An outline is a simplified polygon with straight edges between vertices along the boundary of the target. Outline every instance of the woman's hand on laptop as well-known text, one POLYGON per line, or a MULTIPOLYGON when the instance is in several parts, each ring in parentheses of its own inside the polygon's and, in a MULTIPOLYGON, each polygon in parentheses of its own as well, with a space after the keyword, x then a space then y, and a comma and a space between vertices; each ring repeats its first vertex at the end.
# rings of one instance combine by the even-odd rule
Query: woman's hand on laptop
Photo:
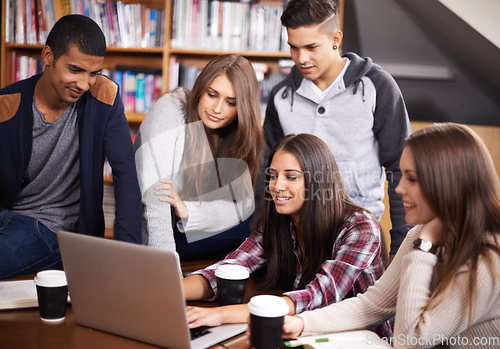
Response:
POLYGON ((218 307, 214 308, 207 308, 199 307, 187 306, 187 317, 190 328, 194 328, 202 326, 218 326, 222 324, 222 315, 218 307))
POLYGON ((227 323, 245 323, 248 317, 248 313, 246 304, 241 304, 237 305, 232 305, 220 307, 214 307, 210 308, 187 306, 187 317, 190 329, 202 326, 218 326, 227 323))

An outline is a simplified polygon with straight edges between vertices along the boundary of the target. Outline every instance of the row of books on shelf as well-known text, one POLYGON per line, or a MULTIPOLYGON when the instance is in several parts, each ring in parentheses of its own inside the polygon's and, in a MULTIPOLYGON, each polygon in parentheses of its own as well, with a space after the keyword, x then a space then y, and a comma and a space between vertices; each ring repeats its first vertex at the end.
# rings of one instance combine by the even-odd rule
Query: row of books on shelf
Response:
POLYGON ((194 82, 200 72, 199 68, 195 66, 191 66, 183 64, 175 55, 171 55, 169 63, 169 88, 174 89, 180 86, 184 87, 190 90, 193 88, 194 82))
MULTIPOLYGON (((162 71, 158 69, 143 68, 139 67, 118 66, 113 70, 104 68, 101 73, 109 77, 119 85, 120 96, 123 102, 126 113, 146 113, 149 109, 155 100, 161 96, 163 82, 162 71)), ((17 55, 14 51, 12 60, 13 62, 11 76, 17 81, 25 79, 43 71, 44 65, 41 59, 25 55, 17 55)))
POLYGON ((152 105, 154 101, 160 97, 162 93, 163 78, 162 77, 162 71, 158 69, 153 69, 137 67, 121 66, 117 66, 114 70, 106 69, 102 69, 102 74, 107 76, 117 83, 119 86, 120 95, 124 105, 125 113, 146 113, 152 105))
POLYGON ((286 30, 281 25, 280 18, 283 12, 283 4, 261 4, 251 1, 187 0, 175 0, 173 10, 171 47, 191 49, 248 51, 288 52, 286 30))
POLYGON ((114 191, 114 187, 112 183, 104 183, 103 188, 103 209, 105 225, 105 228, 113 228, 114 224, 115 216, 115 204, 114 191))
MULTIPOLYGON (((133 89, 136 88, 136 93, 135 110, 128 111, 138 113, 147 112, 154 101, 156 101, 161 95, 161 88, 162 84, 161 75, 154 75, 154 84, 155 88, 152 94, 147 82, 144 89, 143 75, 147 71, 142 71, 143 68, 133 68, 117 66, 116 70, 112 72, 103 69, 103 74, 106 74, 121 86, 122 93, 122 97, 127 111, 127 96, 134 96, 133 89), (137 108, 137 99, 142 99, 145 94, 147 103, 140 102, 141 108, 137 108), (134 83, 134 74, 136 79, 136 83, 134 83), (131 79, 129 84, 127 79, 131 79)), ((278 62, 278 72, 272 72, 266 63, 258 62, 252 62, 258 83, 261 102, 266 103, 271 90, 275 85, 284 79, 294 64, 292 59, 280 59, 278 62)), ((193 88, 194 83, 200 72, 200 70, 197 66, 185 64, 175 55, 171 55, 169 65, 169 81, 168 85, 171 90, 181 86, 189 90, 193 88)), ((151 74, 146 73, 146 82, 151 74)), ((162 74, 158 70, 156 74, 162 74)))
MULTIPOLYGON (((163 79, 161 70, 148 68, 124 66, 117 66, 114 70, 103 68, 102 74, 107 76, 119 85, 120 96, 124 105, 125 113, 146 113, 152 105, 162 94, 163 79)), ((267 64, 263 63, 252 63, 254 68, 259 85, 260 100, 262 107, 262 111, 264 111, 270 91, 277 83, 284 79, 293 64, 293 60, 283 59, 279 61, 279 71, 271 73, 267 64)), ((169 85, 171 89, 181 86, 190 90, 193 86, 194 82, 200 71, 198 67, 184 64, 174 55, 170 57, 169 74, 169 85)), ((44 66, 42 60, 30 56, 22 55, 17 55, 13 53, 13 66, 12 76, 18 81, 29 77, 43 71, 44 66)))
POLYGON ((45 66, 42 60, 31 56, 23 55, 19 55, 14 52, 12 54, 12 68, 11 75, 15 81, 23 80, 32 76, 39 73, 43 72, 45 66))
POLYGON ((165 14, 163 9, 150 8, 141 3, 125 3, 120 1, 104 0, 6 0, 5 27, 5 37, 7 43, 30 44, 44 44, 51 28, 60 17, 69 14, 80 14, 91 18, 102 28, 108 46, 135 48, 162 47, 164 43, 165 14))

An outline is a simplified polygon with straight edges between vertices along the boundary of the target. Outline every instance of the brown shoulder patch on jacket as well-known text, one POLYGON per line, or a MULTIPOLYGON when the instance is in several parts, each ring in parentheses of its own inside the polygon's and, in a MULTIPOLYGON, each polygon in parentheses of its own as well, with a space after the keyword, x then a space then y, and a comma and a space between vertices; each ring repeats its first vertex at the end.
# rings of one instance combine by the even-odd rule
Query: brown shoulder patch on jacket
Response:
POLYGON ((90 92, 96 99, 104 103, 109 105, 113 105, 115 99, 118 91, 118 87, 116 83, 109 79, 103 76, 99 75, 96 80, 95 84, 91 87, 90 92))
POLYGON ((16 94, 0 95, 0 122, 4 122, 10 119, 15 115, 19 108, 21 99, 21 93, 14 93, 16 94))

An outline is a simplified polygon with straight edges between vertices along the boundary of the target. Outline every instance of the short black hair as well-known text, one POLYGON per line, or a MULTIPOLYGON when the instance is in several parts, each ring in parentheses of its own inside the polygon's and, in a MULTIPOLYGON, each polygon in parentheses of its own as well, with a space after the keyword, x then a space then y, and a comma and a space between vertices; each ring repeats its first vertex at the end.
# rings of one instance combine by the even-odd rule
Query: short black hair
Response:
POLYGON ((336 29, 338 29, 338 10, 335 1, 331 0, 290 0, 281 17, 282 25, 287 28, 296 29, 300 27, 320 24, 331 18, 336 21, 336 29))
POLYGON ((54 55, 55 60, 69 51, 74 44, 84 54, 93 56, 104 57, 106 50, 106 42, 104 34, 98 24, 90 18, 82 15, 72 14, 60 18, 55 24, 50 31, 45 44, 50 47, 54 55))

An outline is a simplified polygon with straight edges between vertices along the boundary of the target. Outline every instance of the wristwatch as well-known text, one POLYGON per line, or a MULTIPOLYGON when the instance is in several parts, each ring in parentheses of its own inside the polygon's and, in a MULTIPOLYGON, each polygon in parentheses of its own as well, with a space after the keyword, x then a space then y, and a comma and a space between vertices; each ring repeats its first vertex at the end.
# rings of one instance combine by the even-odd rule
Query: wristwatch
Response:
POLYGON ((438 246, 434 244, 427 240, 423 240, 419 238, 417 238, 414 243, 413 247, 422 251, 434 254, 437 254, 438 246))

